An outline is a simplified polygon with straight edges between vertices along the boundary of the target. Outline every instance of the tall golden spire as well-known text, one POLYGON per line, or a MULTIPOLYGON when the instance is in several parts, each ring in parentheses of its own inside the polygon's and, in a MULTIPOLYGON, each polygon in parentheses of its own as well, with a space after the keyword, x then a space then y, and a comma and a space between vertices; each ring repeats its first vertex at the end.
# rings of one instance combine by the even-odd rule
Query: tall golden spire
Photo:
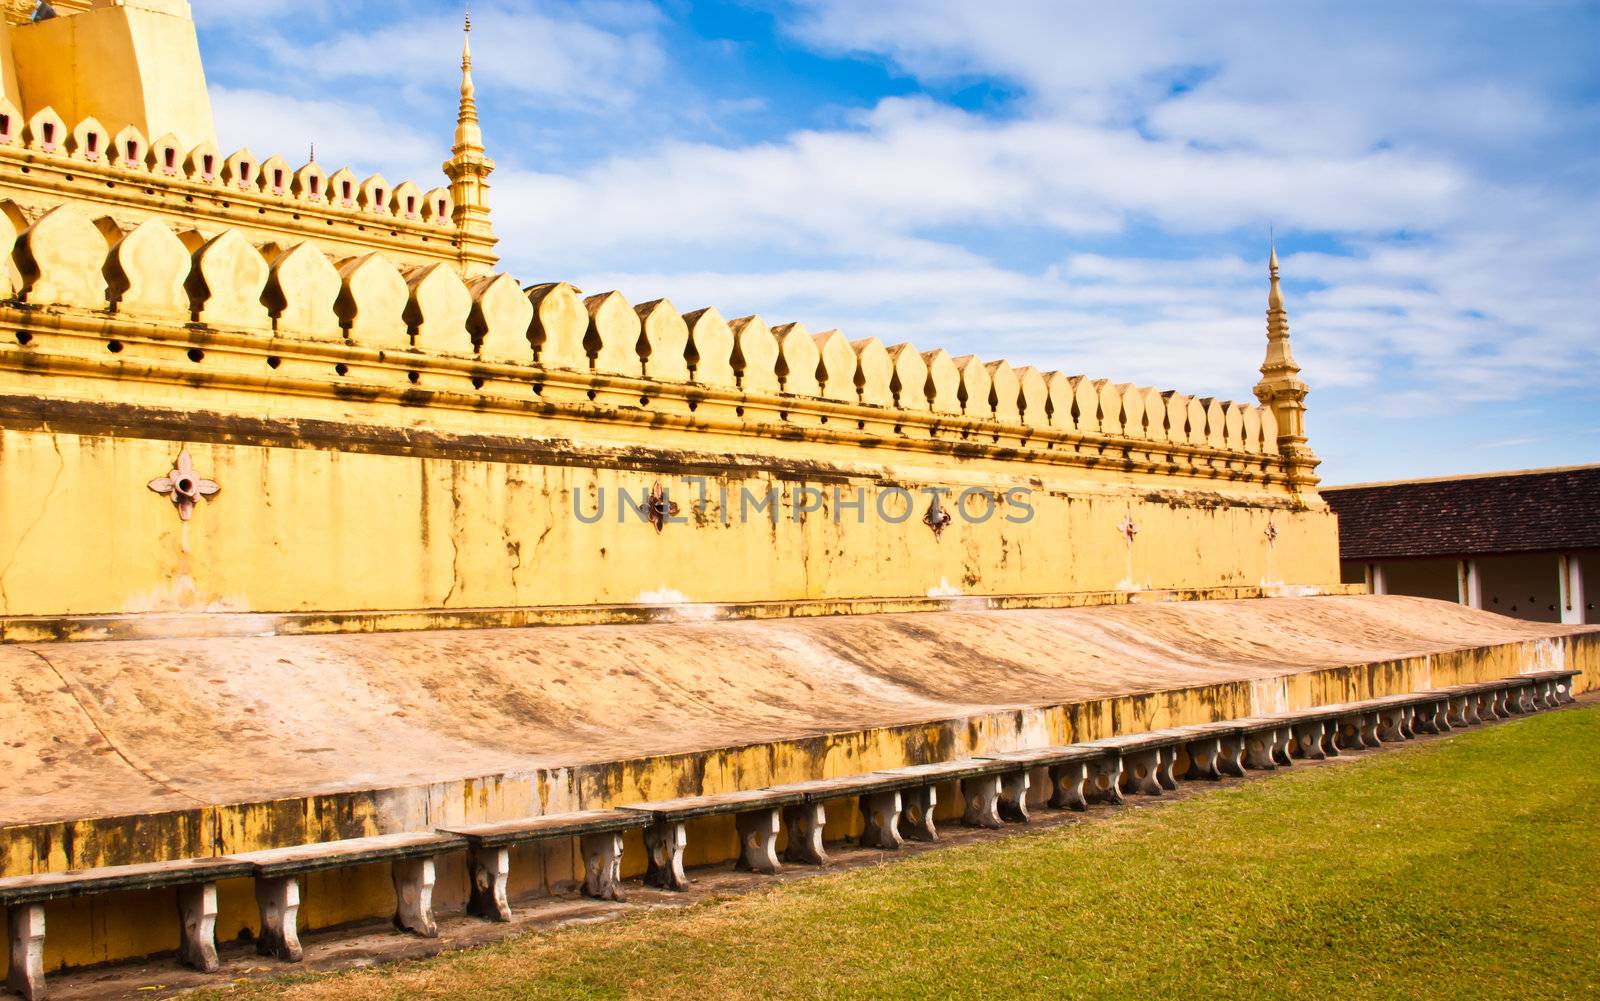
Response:
POLYGON ((1314 471, 1320 461, 1307 444, 1304 427, 1304 402, 1309 389, 1300 376, 1300 369, 1292 354, 1289 323, 1280 285, 1279 264, 1274 241, 1269 258, 1269 288, 1267 318, 1267 352, 1260 370, 1262 378, 1253 391, 1261 403, 1272 411, 1277 423, 1279 453, 1283 456, 1291 483, 1313 487, 1318 481, 1314 471))
MULTIPOLYGON (((494 161, 486 155, 477 109, 475 84, 472 75, 472 58, 470 46, 471 19, 469 11, 464 18, 464 37, 462 53, 460 99, 452 156, 442 167, 450 181, 451 195, 454 203, 453 220, 463 234, 494 241, 487 196, 489 189, 487 178, 495 168, 494 161)), ((462 262, 470 270, 469 262, 462 262)))
POLYGON ((475 84, 472 77, 472 59, 470 45, 471 19, 469 10, 465 16, 461 70, 462 76, 457 125, 453 152, 458 155, 465 151, 484 152, 482 136, 477 113, 475 84))
POLYGON ((1281 293, 1278 258, 1274 244, 1271 250, 1269 261, 1268 334, 1268 352, 1261 371, 1264 377, 1285 376, 1298 376, 1299 369, 1292 355, 1288 318, 1281 293))

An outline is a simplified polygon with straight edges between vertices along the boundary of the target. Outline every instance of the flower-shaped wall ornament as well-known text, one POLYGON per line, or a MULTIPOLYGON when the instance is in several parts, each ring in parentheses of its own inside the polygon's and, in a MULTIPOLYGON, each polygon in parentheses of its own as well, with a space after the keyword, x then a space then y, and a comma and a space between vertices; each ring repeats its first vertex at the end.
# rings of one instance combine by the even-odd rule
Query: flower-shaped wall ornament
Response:
POLYGON ((646 501, 646 516, 649 523, 653 525, 658 534, 662 532, 664 525, 679 514, 680 506, 668 498, 659 479, 654 484, 646 501))
POLYGON ((1131 511, 1125 515, 1125 518, 1118 528, 1119 533, 1123 535, 1130 547, 1134 544, 1135 538, 1139 531, 1138 527, 1132 518, 1131 511))
POLYGON ((196 475, 190 455, 186 448, 181 450, 172 470, 167 474, 149 482, 148 486, 152 491, 169 496, 178 511, 181 520, 188 521, 191 517, 198 498, 216 495, 220 490, 220 485, 213 481, 196 475))
POLYGON ((935 535, 936 541, 942 538, 943 531, 951 525, 954 519, 951 513, 942 507, 939 494, 935 490, 930 506, 923 519, 923 523, 929 527, 935 535))

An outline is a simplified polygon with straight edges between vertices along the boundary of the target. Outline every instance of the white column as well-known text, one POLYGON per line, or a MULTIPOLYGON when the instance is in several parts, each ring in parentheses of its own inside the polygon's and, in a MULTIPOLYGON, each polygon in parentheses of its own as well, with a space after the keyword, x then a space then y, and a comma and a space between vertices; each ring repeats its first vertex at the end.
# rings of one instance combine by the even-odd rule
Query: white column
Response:
POLYGON ((1468 607, 1481 610, 1484 606, 1483 602, 1481 576, 1476 560, 1458 560, 1458 590, 1459 602, 1468 607))
POLYGON ((1584 624, 1586 620, 1586 596, 1584 590, 1580 557, 1576 554, 1558 555, 1558 570, 1560 582, 1560 602, 1559 607, 1562 623, 1571 624, 1584 624))
POLYGON ((1386 568, 1380 563, 1373 563, 1368 565, 1369 589, 1372 594, 1380 595, 1389 594, 1386 568))

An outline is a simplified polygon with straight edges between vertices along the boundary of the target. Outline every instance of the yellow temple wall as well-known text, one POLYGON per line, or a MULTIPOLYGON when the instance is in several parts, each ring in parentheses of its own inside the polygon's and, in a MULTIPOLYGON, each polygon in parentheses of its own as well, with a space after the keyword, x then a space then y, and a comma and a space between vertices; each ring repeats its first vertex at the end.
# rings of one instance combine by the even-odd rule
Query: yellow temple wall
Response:
POLYGON ((1297 587, 1339 590, 1335 518, 1278 449, 1271 410, 903 348, 744 318, 727 324, 711 309, 683 316, 663 300, 633 306, 615 292, 587 297, 560 283, 524 288, 504 275, 465 282, 446 265, 399 267, 378 254, 334 261, 308 243, 265 254, 230 230, 192 248, 159 219, 129 229, 95 224, 71 204, 50 211, 15 236, 12 304, 0 307, 0 553, 0 610, 8 637, 65 635, 47 619, 184 613, 300 615, 297 629, 347 628, 326 616, 381 611, 477 612, 501 609, 672 605, 1297 587), (183 454, 221 493, 197 499, 190 521, 152 487, 183 454), (665 493, 660 531, 640 513, 656 485, 665 493), (928 523, 934 488, 951 523, 939 534, 928 523))
POLYGON ((11 557, 0 578, 0 612, 8 616, 80 616, 158 612, 278 613, 539 606, 758 602, 1329 584, 1337 530, 1332 516, 1265 502, 1218 504, 1216 495, 1169 490, 1078 489, 1030 475, 1009 481, 1003 471, 954 468, 874 478, 820 467, 811 475, 710 468, 715 456, 663 453, 704 474, 708 504, 695 523, 666 525, 659 533, 617 500, 624 490, 638 503, 656 481, 669 483, 689 516, 702 485, 665 473, 528 461, 456 459, 216 443, 186 445, 199 471, 224 487, 186 523, 146 483, 169 469, 181 442, 10 429, 0 433, 0 550, 11 557), (961 517, 938 539, 922 521, 929 486, 985 491, 967 505, 975 516, 1013 488, 1029 491, 1028 502, 971 525, 961 517), (880 521, 879 500, 906 514, 900 489, 919 493, 904 523, 880 521), (835 509, 833 491, 866 509, 865 520, 835 509), (1116 529, 1125 517, 1138 526, 1133 545, 1116 529), (596 516, 599 492, 605 491, 605 516, 592 526, 579 518, 596 516), (767 513, 774 490, 782 508, 776 524, 767 513), (823 506, 795 519, 796 504, 823 506))

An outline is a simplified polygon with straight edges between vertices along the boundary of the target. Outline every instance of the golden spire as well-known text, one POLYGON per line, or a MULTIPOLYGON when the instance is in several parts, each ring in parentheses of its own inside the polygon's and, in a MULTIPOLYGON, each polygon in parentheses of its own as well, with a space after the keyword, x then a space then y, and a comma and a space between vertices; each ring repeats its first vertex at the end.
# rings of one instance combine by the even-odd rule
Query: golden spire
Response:
POLYGON ((1298 374, 1299 369, 1292 356, 1288 318, 1283 299, 1280 284, 1278 259, 1274 242, 1269 259, 1268 334, 1268 352, 1261 371, 1264 376, 1287 374, 1292 375, 1298 374))
POLYGON ((470 44, 471 20, 469 11, 465 14, 461 73, 460 100, 453 152, 458 155, 466 151, 482 152, 484 148, 475 99, 476 91, 472 75, 472 61, 470 44))
MULTIPOLYGON (((492 246, 495 240, 491 224, 487 196, 489 189, 487 178, 495 168, 493 160, 487 157, 477 111, 475 84, 472 75, 472 56, 470 46, 471 19, 469 10, 465 15, 461 71, 460 101, 451 158, 443 164, 443 170, 450 180, 451 197, 454 203, 453 221, 464 237, 474 238, 472 242, 492 246)), ((482 271, 482 262, 464 257, 462 263, 468 277, 482 271)))
POLYGON ((1267 318, 1267 351, 1260 370, 1262 378, 1253 391, 1261 403, 1272 411, 1277 425, 1279 453, 1283 456, 1290 481, 1297 486, 1314 486, 1317 481, 1314 471, 1319 461, 1308 445, 1304 429, 1304 402, 1309 389, 1300 376, 1300 369, 1292 354, 1289 323, 1280 285, 1279 264, 1274 240, 1269 257, 1269 288, 1267 318))

